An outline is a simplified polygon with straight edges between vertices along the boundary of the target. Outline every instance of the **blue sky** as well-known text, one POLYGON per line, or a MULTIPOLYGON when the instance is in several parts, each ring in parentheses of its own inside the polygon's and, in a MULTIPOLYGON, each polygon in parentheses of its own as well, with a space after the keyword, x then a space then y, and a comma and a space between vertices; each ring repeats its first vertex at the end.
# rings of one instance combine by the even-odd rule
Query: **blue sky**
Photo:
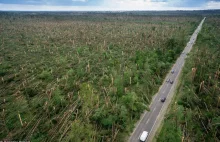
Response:
POLYGON ((50 11, 86 11, 113 10, 111 11, 120 10, 194 10, 215 9, 220 9, 220 0, 0 0, 0 10, 12 10, 33 11, 43 11, 41 10, 50 11))

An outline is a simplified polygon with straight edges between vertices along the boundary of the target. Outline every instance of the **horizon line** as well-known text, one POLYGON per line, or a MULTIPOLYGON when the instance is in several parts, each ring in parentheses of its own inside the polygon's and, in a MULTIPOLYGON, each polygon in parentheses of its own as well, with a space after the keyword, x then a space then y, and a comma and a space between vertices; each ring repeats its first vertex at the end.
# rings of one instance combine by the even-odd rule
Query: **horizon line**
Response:
POLYGON ((192 9, 182 10, 178 10, 178 9, 176 10, 0 10, 0 12, 143 12, 156 11, 154 12, 161 11, 216 11, 220 10, 220 9, 196 9, 192 10, 194 9, 190 10, 192 9))

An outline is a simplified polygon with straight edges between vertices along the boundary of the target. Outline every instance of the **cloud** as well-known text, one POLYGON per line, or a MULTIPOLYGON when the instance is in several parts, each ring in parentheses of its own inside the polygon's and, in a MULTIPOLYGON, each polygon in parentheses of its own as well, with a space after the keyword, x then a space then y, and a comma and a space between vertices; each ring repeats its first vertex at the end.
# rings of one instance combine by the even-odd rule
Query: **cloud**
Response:
POLYGON ((14 4, 0 4, 0 10, 7 11, 104 11, 106 10, 110 11, 111 9, 106 8, 99 6, 57 6, 41 5, 30 5, 14 4))
POLYGON ((29 4, 42 4, 42 2, 41 1, 31 0, 29 0, 25 1, 29 4))
POLYGON ((207 0, 169 0, 168 3, 170 6, 183 7, 197 7, 204 6, 207 2, 207 0))
POLYGON ((71 0, 74 2, 87 2, 87 0, 71 0))
POLYGON ((214 0, 216 1, 211 1, 207 3, 206 8, 207 9, 220 9, 220 0, 214 0))
POLYGON ((117 10, 159 10, 166 6, 166 3, 164 2, 153 2, 150 0, 114 0, 108 1, 110 0, 104 0, 103 5, 105 6, 109 6, 107 7, 113 8, 117 10))
POLYGON ((97 5, 99 4, 101 0, 0 0, 0 3, 3 4, 15 4, 30 5, 30 4, 37 5, 42 5, 59 6, 76 6, 93 5, 97 5))
POLYGON ((109 11, 113 11, 134 10, 193 10, 214 9, 220 9, 220 0, 61 0, 18 0, 0 0, 0 10, 13 10, 42 11, 42 10, 49 11, 57 11, 55 10, 62 11, 100 11, 98 10, 104 11, 102 10, 109 11))

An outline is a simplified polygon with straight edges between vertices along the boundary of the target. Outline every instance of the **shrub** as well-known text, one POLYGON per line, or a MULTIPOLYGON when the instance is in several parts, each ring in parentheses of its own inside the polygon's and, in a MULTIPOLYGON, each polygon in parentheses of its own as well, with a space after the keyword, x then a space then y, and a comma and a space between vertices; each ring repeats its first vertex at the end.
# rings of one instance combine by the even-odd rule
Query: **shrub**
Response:
POLYGON ((46 70, 42 71, 42 73, 38 75, 39 78, 43 80, 48 81, 52 80, 53 78, 50 72, 48 71, 44 71, 46 70))

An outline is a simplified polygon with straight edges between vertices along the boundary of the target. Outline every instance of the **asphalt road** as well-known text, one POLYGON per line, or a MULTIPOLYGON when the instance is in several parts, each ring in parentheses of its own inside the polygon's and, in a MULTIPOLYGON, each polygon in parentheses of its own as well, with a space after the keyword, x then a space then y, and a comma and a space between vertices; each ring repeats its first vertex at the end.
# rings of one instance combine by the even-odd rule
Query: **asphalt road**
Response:
MULTIPOLYGON (((148 136, 148 138, 151 134, 152 129, 153 130, 158 116, 161 111, 161 110, 164 105, 168 105, 166 101, 163 104, 160 100, 161 98, 166 97, 170 94, 171 87, 176 83, 177 83, 176 79, 177 79, 182 68, 185 62, 185 58, 187 57, 187 52, 188 54, 191 50, 196 40, 198 34, 202 27, 203 21, 204 23, 205 17, 201 22, 200 24, 191 37, 190 40, 180 56, 176 61, 177 62, 173 65, 172 70, 174 70, 174 73, 171 73, 171 72, 167 75, 166 80, 170 79, 170 80, 174 81, 172 85, 170 82, 168 82, 164 81, 164 82, 160 88, 160 89, 156 96, 154 97, 150 106, 150 110, 148 113, 146 110, 137 124, 136 127, 131 135, 129 139, 130 142, 138 142, 139 140, 139 138, 143 131, 147 131, 149 133, 148 136)), ((149 139, 145 140, 148 141, 148 140, 149 139)))

